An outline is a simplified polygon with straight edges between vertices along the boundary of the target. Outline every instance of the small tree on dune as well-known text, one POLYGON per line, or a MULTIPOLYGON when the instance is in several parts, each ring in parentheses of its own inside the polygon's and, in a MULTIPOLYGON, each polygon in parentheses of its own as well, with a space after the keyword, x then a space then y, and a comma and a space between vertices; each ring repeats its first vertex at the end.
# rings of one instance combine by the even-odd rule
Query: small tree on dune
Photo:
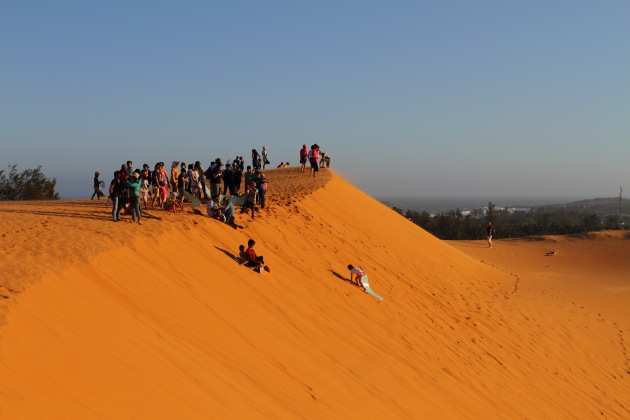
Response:
POLYGON ((0 169, 0 200, 59 200, 59 195, 55 192, 56 178, 50 179, 43 174, 40 166, 35 169, 28 169, 18 174, 17 165, 9 165, 9 172, 0 169))
POLYGON ((493 224, 496 220, 495 211, 496 204, 489 202, 488 204, 488 208, 486 214, 486 218, 488 222, 492 222, 493 224))

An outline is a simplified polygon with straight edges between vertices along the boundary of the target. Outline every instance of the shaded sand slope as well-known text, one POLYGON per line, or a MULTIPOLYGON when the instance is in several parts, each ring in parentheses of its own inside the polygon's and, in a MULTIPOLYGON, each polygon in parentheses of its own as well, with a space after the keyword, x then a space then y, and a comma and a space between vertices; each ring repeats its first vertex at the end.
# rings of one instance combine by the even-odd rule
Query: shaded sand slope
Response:
POLYGON ((336 176, 303 199, 290 185, 306 181, 287 171, 271 172, 270 194, 279 193, 264 216, 254 221, 243 217, 245 229, 237 231, 201 216, 154 213, 163 219, 149 220, 142 226, 109 222, 105 206, 91 202, 50 204, 48 212, 39 204, 0 204, 2 241, 1 268, 6 320, 0 330, 0 411, 5 418, 350 418, 628 418, 628 358, 619 330, 587 311, 573 307, 575 314, 548 313, 540 306, 522 304, 514 276, 469 257, 433 237, 336 176), (272 273, 261 275, 242 267, 232 257, 250 236, 257 240, 256 248, 272 268, 272 273), (380 302, 347 282, 347 263, 359 265, 369 273, 372 287, 386 300, 380 302))

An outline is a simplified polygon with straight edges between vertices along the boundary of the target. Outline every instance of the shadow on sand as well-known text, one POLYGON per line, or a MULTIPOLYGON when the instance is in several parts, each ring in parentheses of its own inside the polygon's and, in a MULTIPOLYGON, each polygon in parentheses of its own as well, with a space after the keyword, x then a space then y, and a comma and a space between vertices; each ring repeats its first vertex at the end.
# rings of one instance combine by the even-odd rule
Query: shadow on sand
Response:
POLYGON ((353 282, 349 279, 343 276, 335 271, 331 269, 327 270, 332 273, 337 278, 358 288, 360 288, 357 284, 353 282))
POLYGON ((215 246, 215 248, 223 253, 235 261, 240 264, 243 264, 244 262, 243 260, 230 252, 226 250, 219 247, 215 246))

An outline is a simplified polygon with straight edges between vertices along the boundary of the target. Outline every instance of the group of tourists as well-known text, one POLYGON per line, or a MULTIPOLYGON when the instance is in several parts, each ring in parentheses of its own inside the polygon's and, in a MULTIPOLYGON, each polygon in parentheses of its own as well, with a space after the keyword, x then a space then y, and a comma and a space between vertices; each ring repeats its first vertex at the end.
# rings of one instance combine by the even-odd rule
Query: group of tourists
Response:
POLYGON ((303 173, 306 169, 306 163, 309 162, 311 167, 311 172, 315 178, 320 167, 325 167, 330 168, 331 156, 321 151, 319 145, 315 144, 311 145, 309 150, 305 143, 300 151, 300 162, 301 166, 300 169, 303 173))
MULTIPOLYGON (((245 161, 241 155, 223 165, 222 159, 218 158, 211 162, 209 168, 205 171, 199 161, 187 165, 183 162, 173 160, 168 173, 163 162, 157 162, 152 171, 147 163, 140 169, 134 168, 132 161, 128 161, 114 172, 114 177, 110 182, 108 199, 112 202, 112 220, 117 223, 123 210, 131 213, 133 222, 140 224, 142 219, 141 202, 145 209, 156 207, 174 211, 178 208, 183 209, 184 197, 191 197, 208 200, 206 211, 209 217, 218 219, 236 229, 234 201, 230 198, 237 196, 241 198, 241 213, 251 212, 253 219, 259 207, 264 209, 266 205, 267 179, 262 171, 270 164, 268 159, 267 148, 263 146, 261 155, 252 148, 252 165, 245 166, 245 161)), ((305 143, 300 151, 300 172, 306 172, 306 162, 310 163, 312 173, 315 178, 320 167, 330 167, 331 157, 322 151, 318 144, 313 144, 309 150, 305 143)), ((249 239, 247 249, 242 244, 239 248, 239 259, 242 264, 258 272, 271 271, 262 256, 258 256, 254 250, 255 240, 249 239)), ((367 276, 364 271, 349 264, 350 281, 366 292, 367 276)), ((100 199, 103 194, 104 182, 99 179, 100 173, 94 172, 94 192, 91 199, 100 199)), ((289 163, 282 162, 277 168, 289 167, 289 163)), ((491 232, 489 227, 489 244, 491 244, 491 232)))
MULTIPOLYGON (((224 166, 220 158, 214 160, 206 171, 199 161, 188 165, 183 162, 173 161, 168 172, 163 161, 155 164, 152 171, 147 163, 140 169, 135 169, 131 160, 115 171, 109 187, 109 198, 112 203, 112 218, 114 222, 120 221, 120 216, 123 211, 131 213, 133 222, 141 223, 142 218, 141 205, 146 209, 157 208, 173 211, 183 208, 184 200, 204 199, 208 201, 209 216, 224 220, 224 213, 230 214, 231 206, 226 200, 218 204, 220 196, 238 196, 244 193, 246 197, 246 203, 243 207, 243 212, 252 208, 252 214, 256 208, 255 204, 259 204, 261 208, 265 208, 266 200, 267 180, 261 170, 254 171, 251 166, 244 167, 244 158, 236 157, 233 161, 229 161, 224 166)), ((103 182, 98 180, 100 173, 96 172, 94 181, 96 197, 100 199, 103 182)), ((233 224, 233 217, 228 217, 226 223, 233 224)))
MULTIPOLYGON (((263 172, 270 163, 267 147, 263 145, 261 154, 254 148, 251 154, 251 165, 246 166, 244 156, 237 156, 224 164, 219 157, 210 163, 209 168, 204 169, 199 161, 188 164, 178 161, 173 161, 168 169, 163 161, 156 163, 152 169, 146 163, 141 168, 135 168, 132 161, 128 161, 116 171, 110 183, 107 197, 112 202, 112 221, 120 221, 121 212, 132 215, 132 221, 141 224, 142 218, 141 209, 158 208, 172 211, 183 210, 184 200, 207 200, 207 214, 234 226, 234 204, 230 197, 240 197, 241 213, 250 212, 253 218, 259 208, 265 209, 268 181, 263 172)), ((300 151, 301 172, 305 172, 306 161, 310 162, 311 172, 315 177, 320 167, 330 166, 331 157, 322 151, 316 143, 309 150, 305 144, 300 151)), ((94 193, 91 199, 104 197, 105 183, 99 179, 100 173, 96 172, 94 178, 94 193)), ((286 167, 290 164, 282 162, 278 167, 286 167)))

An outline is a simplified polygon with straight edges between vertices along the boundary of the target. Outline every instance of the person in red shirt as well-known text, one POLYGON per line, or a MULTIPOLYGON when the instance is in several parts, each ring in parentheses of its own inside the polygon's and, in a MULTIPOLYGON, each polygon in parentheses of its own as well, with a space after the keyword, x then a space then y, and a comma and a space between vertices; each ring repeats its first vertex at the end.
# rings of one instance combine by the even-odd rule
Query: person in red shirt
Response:
POLYGON ((269 267, 265 265, 264 260, 262 256, 257 256, 257 255, 254 249, 255 242, 252 238, 248 242, 248 247, 245 251, 245 254, 247 261, 244 265, 248 267, 252 268, 260 273, 264 270, 270 272, 269 267))

